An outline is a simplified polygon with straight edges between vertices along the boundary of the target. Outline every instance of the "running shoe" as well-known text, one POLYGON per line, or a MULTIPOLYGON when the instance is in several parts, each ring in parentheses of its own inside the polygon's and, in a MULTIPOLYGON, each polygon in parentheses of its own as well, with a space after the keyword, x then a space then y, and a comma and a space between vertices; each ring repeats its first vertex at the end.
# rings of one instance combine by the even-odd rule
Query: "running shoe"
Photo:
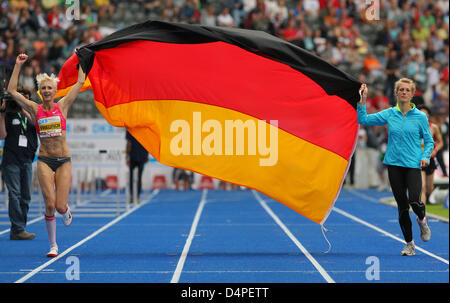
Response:
POLYGON ((414 256, 415 254, 415 246, 413 241, 412 241, 408 243, 407 244, 404 248, 401 253, 402 256, 414 256))
POLYGON ((50 258, 57 257, 58 255, 58 246, 53 246, 49 248, 51 249, 50 250, 47 254, 47 257, 52 257, 50 258))
POLYGON ((66 214, 65 212, 62 216, 63 223, 66 227, 67 226, 71 225, 72 221, 72 215, 69 205, 67 208, 66 214))
POLYGON ((420 235, 421 239, 425 242, 430 240, 431 236, 431 231, 427 223, 427 217, 423 217, 425 218, 421 221, 417 216, 417 221, 419 225, 420 229, 420 235))

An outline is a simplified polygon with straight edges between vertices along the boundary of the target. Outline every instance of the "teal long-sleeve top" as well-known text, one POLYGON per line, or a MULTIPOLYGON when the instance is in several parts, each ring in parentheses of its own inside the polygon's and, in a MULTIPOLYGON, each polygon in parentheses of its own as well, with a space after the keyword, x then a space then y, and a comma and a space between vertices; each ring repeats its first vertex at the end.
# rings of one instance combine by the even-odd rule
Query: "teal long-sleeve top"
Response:
POLYGON ((411 103, 412 109, 408 111, 404 116, 398 106, 394 107, 372 114, 367 114, 366 105, 357 105, 357 120, 360 125, 387 125, 388 131, 388 139, 387 148, 383 163, 387 165, 392 165, 413 168, 420 168, 420 161, 425 160, 430 164, 430 159, 434 145, 434 142, 432 137, 428 120, 426 114, 417 109, 413 103, 411 103), (424 143, 424 147, 422 150, 422 138, 424 143))

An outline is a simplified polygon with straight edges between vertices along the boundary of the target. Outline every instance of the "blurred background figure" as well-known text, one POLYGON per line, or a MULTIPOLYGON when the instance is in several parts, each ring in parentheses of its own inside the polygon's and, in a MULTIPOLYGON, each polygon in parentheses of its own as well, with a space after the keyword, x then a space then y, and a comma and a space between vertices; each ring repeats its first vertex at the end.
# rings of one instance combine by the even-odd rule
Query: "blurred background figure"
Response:
POLYGON ((190 171, 177 168, 174 168, 173 173, 173 180, 175 187, 176 190, 191 190, 194 179, 194 173, 190 171))
POLYGON ((148 152, 127 130, 126 135, 127 144, 126 142, 126 162, 129 167, 129 192, 130 194, 129 203, 133 203, 135 202, 140 203, 140 196, 142 189, 142 172, 143 174, 145 164, 148 162, 148 152), (137 170, 137 173, 134 172, 137 170))

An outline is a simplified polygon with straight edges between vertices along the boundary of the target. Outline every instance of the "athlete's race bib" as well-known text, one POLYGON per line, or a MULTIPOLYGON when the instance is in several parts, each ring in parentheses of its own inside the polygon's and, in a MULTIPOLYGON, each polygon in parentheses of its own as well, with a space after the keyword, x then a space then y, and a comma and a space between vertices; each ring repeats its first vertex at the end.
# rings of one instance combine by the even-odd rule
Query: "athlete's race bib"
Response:
POLYGON ((62 134, 61 124, 61 120, 60 116, 54 116, 50 117, 44 118, 38 120, 39 131, 40 133, 40 137, 48 137, 61 136, 62 134))

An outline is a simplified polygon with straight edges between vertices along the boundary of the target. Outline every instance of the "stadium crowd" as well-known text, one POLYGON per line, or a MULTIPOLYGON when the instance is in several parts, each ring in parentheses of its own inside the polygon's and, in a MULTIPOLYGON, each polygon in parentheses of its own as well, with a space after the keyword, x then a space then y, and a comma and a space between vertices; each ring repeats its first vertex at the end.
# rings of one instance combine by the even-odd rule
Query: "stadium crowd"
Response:
MULTIPOLYGON (((449 58, 449 0, 377 0, 373 1, 359 0, 133 0, 124 1, 112 0, 0 0, 0 72, 3 78, 7 78, 13 67, 17 54, 24 52, 30 56, 29 64, 24 67, 19 83, 36 93, 35 75, 41 72, 57 73, 65 61, 78 47, 98 40, 116 30, 138 22, 149 20, 160 20, 261 30, 291 42, 323 58, 340 69, 358 78, 369 85, 368 111, 376 111, 396 104, 393 89, 395 81, 402 77, 413 78, 418 85, 414 103, 418 104, 425 103, 432 111, 432 120, 443 128, 444 141, 448 142, 449 58)), ((361 132, 361 138, 368 138, 367 134, 374 133, 376 140, 372 144, 379 154, 383 153, 385 127, 371 127, 361 132)))

